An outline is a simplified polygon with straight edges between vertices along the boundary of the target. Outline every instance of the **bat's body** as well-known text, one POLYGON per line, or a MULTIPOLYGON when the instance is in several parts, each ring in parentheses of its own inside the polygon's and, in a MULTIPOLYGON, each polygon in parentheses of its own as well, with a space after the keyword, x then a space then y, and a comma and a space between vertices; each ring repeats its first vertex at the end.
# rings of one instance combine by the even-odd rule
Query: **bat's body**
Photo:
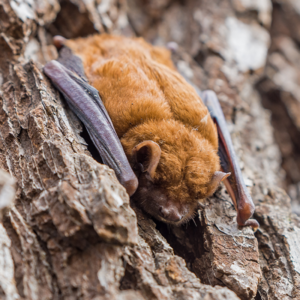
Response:
MULTIPOLYGON (((218 125, 218 119, 213 115, 214 111, 209 112, 194 88, 174 69, 168 50, 149 45, 141 39, 131 39, 106 35, 97 35, 86 38, 66 41, 58 38, 54 41, 58 47, 65 45, 82 60, 84 72, 90 84, 99 91, 101 98, 111 120, 134 174, 122 154, 117 141, 111 141, 109 135, 112 126, 105 112, 99 115, 94 113, 101 100, 79 99, 75 84, 82 87, 85 92, 87 84, 67 69, 74 71, 80 76, 83 71, 69 54, 59 59, 67 68, 52 62, 44 68, 46 73, 64 94, 70 104, 86 125, 93 140, 101 153, 104 151, 104 161, 114 169, 120 181, 131 195, 137 189, 133 196, 143 209, 158 219, 173 224, 180 224, 188 220, 193 216, 200 201, 213 193, 221 181, 226 179, 230 174, 222 172, 218 152, 218 132, 223 142, 218 125), (96 120, 104 117, 106 123, 99 126, 96 120), (75 83, 68 79, 65 84, 61 81, 69 76, 75 83), (108 123, 107 132, 101 128, 108 123), (82 106, 88 103, 92 106, 87 108, 82 106), (108 139, 112 146, 105 144, 108 139), (135 174, 139 182, 138 188, 135 174), (213 122, 210 112, 215 119, 213 122)), ((241 179, 234 176, 234 186, 231 191, 228 181, 227 184, 238 211, 238 224, 257 226, 246 220, 252 215, 254 208, 252 201, 236 199, 242 195, 235 191, 241 179)), ((230 162, 222 163, 222 170, 234 172, 237 165, 234 157, 234 163, 230 162)), ((227 157, 231 155, 232 149, 226 145, 227 135, 223 140, 227 157)), ((242 181, 243 189, 242 194, 248 193, 242 181)))

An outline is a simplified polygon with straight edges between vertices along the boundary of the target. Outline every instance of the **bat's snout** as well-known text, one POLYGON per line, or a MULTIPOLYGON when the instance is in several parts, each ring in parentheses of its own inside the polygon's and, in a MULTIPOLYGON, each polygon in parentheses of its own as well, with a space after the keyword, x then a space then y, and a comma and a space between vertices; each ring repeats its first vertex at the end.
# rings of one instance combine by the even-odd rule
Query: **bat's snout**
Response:
POLYGON ((174 206, 170 206, 166 207, 164 206, 160 206, 159 209, 159 215, 164 219, 167 221, 172 222, 178 222, 182 219, 182 215, 179 213, 178 209, 174 206))

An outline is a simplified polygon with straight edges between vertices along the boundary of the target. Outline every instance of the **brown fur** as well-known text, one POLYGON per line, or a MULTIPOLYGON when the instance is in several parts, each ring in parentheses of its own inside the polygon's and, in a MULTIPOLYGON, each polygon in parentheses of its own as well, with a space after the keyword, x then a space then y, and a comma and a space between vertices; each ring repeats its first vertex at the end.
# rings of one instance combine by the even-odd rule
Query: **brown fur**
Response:
POLYGON ((216 128, 206 107, 195 91, 174 68, 168 50, 150 45, 140 38, 133 39, 108 35, 95 35, 90 37, 73 40, 69 40, 66 44, 82 59, 85 71, 89 81, 99 92, 105 106, 111 118, 129 161, 133 164, 132 150, 138 144, 146 140, 151 140, 157 143, 161 148, 161 157, 154 176, 152 185, 148 187, 147 192, 153 194, 150 198, 142 191, 137 191, 138 200, 147 211, 157 217, 157 211, 159 204, 171 202, 178 207, 184 217, 180 223, 189 219, 193 214, 197 205, 197 201, 211 195, 217 186, 211 184, 214 173, 220 169, 219 158, 217 154, 218 146, 218 138, 216 128))

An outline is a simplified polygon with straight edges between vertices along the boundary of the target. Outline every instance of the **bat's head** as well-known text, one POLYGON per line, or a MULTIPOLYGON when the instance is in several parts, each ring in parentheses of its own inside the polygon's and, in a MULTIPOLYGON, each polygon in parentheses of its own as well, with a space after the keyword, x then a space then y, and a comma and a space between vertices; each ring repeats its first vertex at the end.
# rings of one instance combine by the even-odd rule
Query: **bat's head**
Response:
MULTIPOLYGON (((131 148, 129 157, 129 161, 139 180, 139 186, 133 198, 144 210, 156 218, 164 222, 177 225, 186 222, 194 216, 201 200, 213 194, 220 182, 226 178, 229 174, 220 172, 220 165, 217 150, 209 141, 201 137, 199 133, 193 131, 174 121, 163 121, 164 124, 156 124, 156 127, 147 125, 151 132, 147 131, 152 134, 152 140, 149 139, 151 135, 147 134, 143 130, 143 135, 137 133, 142 128, 134 128, 135 134, 126 137, 121 140, 127 154, 131 148), (142 141, 139 141, 132 147, 135 136, 148 138, 142 141)), ((137 127, 146 126, 144 124, 137 127)))

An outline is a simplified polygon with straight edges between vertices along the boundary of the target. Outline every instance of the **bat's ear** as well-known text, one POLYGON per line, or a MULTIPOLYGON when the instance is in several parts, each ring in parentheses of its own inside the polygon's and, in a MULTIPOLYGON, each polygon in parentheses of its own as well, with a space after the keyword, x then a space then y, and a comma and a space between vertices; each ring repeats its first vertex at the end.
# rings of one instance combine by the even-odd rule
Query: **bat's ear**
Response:
POLYGON ((231 175, 231 173, 225 173, 221 171, 216 171, 213 176, 210 183, 209 184, 208 189, 209 195, 213 194, 217 188, 221 181, 225 180, 227 177, 231 175))
POLYGON ((156 143, 150 140, 147 140, 142 142, 134 147, 132 151, 132 157, 135 164, 139 164, 142 165, 143 172, 147 172, 149 175, 151 179, 153 179, 155 174, 155 172, 161 156, 161 150, 160 146, 156 143))

